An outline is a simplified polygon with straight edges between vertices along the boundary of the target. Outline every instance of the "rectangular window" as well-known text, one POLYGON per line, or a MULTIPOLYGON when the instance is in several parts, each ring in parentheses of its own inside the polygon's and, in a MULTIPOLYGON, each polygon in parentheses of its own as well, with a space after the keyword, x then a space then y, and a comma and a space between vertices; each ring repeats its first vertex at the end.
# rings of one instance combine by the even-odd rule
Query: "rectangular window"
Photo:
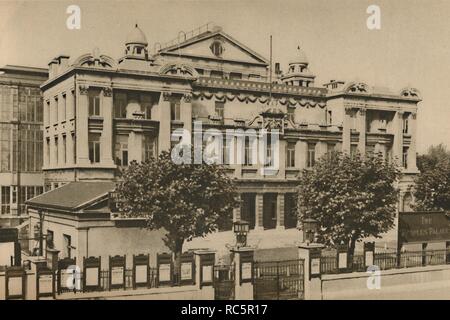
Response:
POLYGON ((171 100, 170 104, 171 112, 171 120, 180 120, 180 100, 178 99, 173 99, 175 100, 171 100))
POLYGON ((3 172, 7 172, 11 171, 11 137, 11 133, 10 124, 0 124, 0 171, 3 172))
POLYGON ((49 248, 53 249, 54 247, 54 232, 51 230, 47 230, 47 234, 46 241, 47 248, 49 248))
POLYGON ((10 203, 11 197, 10 190, 10 186, 1 186, 1 214, 9 214, 10 212, 10 203))
POLYGON ((271 137, 271 135, 268 135, 267 138, 266 154, 265 165, 270 167, 274 165, 274 145, 272 145, 276 142, 272 142, 271 137))
POLYGON ((408 168, 408 154, 409 148, 407 147, 403 147, 403 151, 402 162, 403 167, 406 169, 408 168))
POLYGON ((244 156, 244 165, 252 165, 252 152, 253 154, 252 148, 253 138, 249 137, 245 137, 244 156))
POLYGON ((71 236, 64 234, 63 235, 63 248, 62 257, 65 258, 71 258, 72 243, 71 242, 71 236))
POLYGON ((356 156, 357 152, 357 145, 353 144, 350 147, 350 154, 352 158, 352 159, 356 156))
POLYGON ((53 124, 57 123, 59 120, 59 113, 58 106, 59 108, 58 102, 58 98, 56 97, 54 98, 55 114, 54 122, 53 124))
POLYGON ((128 164, 128 136, 126 135, 118 135, 117 137, 116 135, 115 150, 115 159, 116 165, 121 166, 127 166, 128 164))
POLYGON ((315 148, 316 144, 314 143, 308 143, 308 147, 307 162, 307 167, 313 167, 315 164, 315 148))
POLYGON ((17 202, 17 186, 12 186, 12 190, 11 194, 12 198, 11 202, 12 204, 16 204, 17 202))
POLYGON ((224 138, 222 147, 223 149, 223 164, 230 165, 228 164, 232 164, 231 154, 231 150, 233 142, 233 138, 229 139, 228 140, 225 136, 224 138))
POLYGON ((336 146, 334 143, 327 143, 327 156, 329 160, 334 152, 335 152, 336 146))
POLYGON ((375 154, 375 145, 367 145, 366 148, 366 155, 369 157, 373 157, 375 154))
POLYGON ((126 93, 120 92, 115 92, 114 95, 114 103, 113 101, 114 107, 114 117, 117 118, 126 118, 127 95, 126 93))
POLYGON ((216 71, 214 70, 210 72, 210 77, 217 78, 223 78, 223 72, 221 71, 216 71))
POLYGON ((73 163, 76 164, 77 160, 76 162, 77 157, 76 148, 76 137, 75 133, 72 133, 72 137, 73 153, 73 163))
POLYGON ((35 187, 33 186, 27 186, 26 189, 26 200, 28 200, 34 198, 36 194, 35 193, 35 187))
POLYGON ((64 136, 66 135, 62 136, 62 149, 61 153, 62 157, 62 163, 65 164, 66 164, 66 136, 64 136))
POLYGON ((66 100, 66 94, 63 94, 62 97, 62 104, 61 108, 62 106, 61 115, 61 120, 64 121, 66 120, 67 109, 66 100))
POLYGON ((327 123, 328 125, 332 125, 332 112, 333 111, 329 110, 327 112, 327 123))
POLYGON ((222 119, 224 119, 224 107, 225 103, 221 101, 215 101, 215 115, 221 118, 222 119))
POLYGON ((156 139, 153 137, 148 136, 144 136, 143 147, 144 147, 143 150, 144 154, 143 155, 143 161, 147 161, 151 159, 156 157, 156 139))
POLYGON ((58 141, 58 137, 55 137, 54 140, 54 157, 56 165, 60 164, 59 163, 59 158, 58 141))
POLYGON ((45 121, 44 125, 46 125, 46 126, 50 124, 49 118, 50 120, 50 110, 51 112, 50 105, 50 101, 46 101, 46 107, 45 112, 46 116, 45 117, 45 121))
POLYGON ((89 98, 89 104, 88 102, 89 108, 89 116, 99 116, 101 115, 100 104, 100 91, 98 90, 93 90, 91 91, 90 91, 88 96, 89 98))
POLYGON ((294 142, 290 142, 287 144, 286 155, 286 167, 291 168, 295 167, 295 144, 294 142))
POLYGON ((408 118, 403 118, 403 132, 404 134, 408 134, 409 132, 409 125, 408 118))
POLYGON ((230 79, 234 80, 238 80, 242 79, 242 73, 238 73, 232 72, 230 74, 230 79))
POLYGON ((89 158, 91 163, 99 163, 100 161, 100 135, 98 134, 89 134, 88 140, 89 148, 89 158))
POLYGON ((152 96, 148 94, 141 94, 141 110, 144 115, 144 118, 147 119, 151 119, 151 113, 153 105, 152 96))

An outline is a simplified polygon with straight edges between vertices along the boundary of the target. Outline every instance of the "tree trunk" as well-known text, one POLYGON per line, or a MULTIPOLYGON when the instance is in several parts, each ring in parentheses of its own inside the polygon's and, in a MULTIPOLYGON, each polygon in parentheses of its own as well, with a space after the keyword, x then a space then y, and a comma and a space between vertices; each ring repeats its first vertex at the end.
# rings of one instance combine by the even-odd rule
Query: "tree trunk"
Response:
POLYGON ((176 285, 180 285, 181 277, 181 260, 182 250, 184 239, 178 239, 175 241, 174 260, 174 284, 176 285))

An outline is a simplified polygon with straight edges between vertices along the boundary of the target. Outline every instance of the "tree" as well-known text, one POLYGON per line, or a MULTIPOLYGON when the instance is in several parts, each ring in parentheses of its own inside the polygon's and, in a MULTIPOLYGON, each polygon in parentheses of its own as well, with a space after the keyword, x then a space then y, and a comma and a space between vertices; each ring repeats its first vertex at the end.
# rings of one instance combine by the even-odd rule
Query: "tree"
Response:
POLYGON ((441 142, 441 144, 434 146, 430 146, 428 150, 427 154, 419 155, 417 158, 417 164, 418 168, 421 172, 425 172, 436 167, 440 162, 445 161, 450 161, 450 153, 445 146, 441 142))
POLYGON ((391 229, 394 225, 394 221, 396 213, 396 205, 398 201, 398 191, 394 184, 399 179, 400 172, 396 166, 387 162, 380 156, 362 157, 358 154, 351 156, 345 153, 332 153, 331 156, 321 158, 311 170, 304 170, 300 176, 297 197, 298 218, 300 222, 305 218, 312 218, 318 221, 320 226, 318 232, 320 240, 329 245, 347 244, 349 249, 349 253, 353 255, 356 242, 369 236, 377 237, 391 229))
POLYGON ((421 171, 416 180, 415 190, 414 188, 415 204, 414 209, 424 211, 431 211, 450 210, 450 152, 446 150, 445 146, 441 145, 430 147, 427 154, 421 155, 418 159, 418 166, 421 171))
POLYGON ((232 221, 232 208, 237 205, 234 181, 230 179, 222 168, 215 164, 177 164, 173 162, 169 152, 162 152, 159 156, 143 163, 132 162, 123 174, 122 181, 118 183, 116 190, 119 201, 117 206, 122 216, 131 218, 136 217, 145 218, 147 228, 152 230, 161 229, 166 231, 164 241, 167 247, 175 254, 175 278, 179 280, 181 265, 181 255, 184 241, 188 241, 195 237, 203 237, 232 221))

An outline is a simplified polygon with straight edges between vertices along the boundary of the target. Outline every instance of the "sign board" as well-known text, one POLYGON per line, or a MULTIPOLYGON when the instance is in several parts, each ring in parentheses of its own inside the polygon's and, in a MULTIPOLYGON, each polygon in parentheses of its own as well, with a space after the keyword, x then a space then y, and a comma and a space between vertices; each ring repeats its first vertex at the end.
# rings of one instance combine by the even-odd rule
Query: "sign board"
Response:
POLYGON ((10 267, 6 269, 5 278, 6 283, 5 284, 6 294, 5 296, 6 300, 11 299, 25 299, 25 281, 26 273, 22 267, 10 267))
POLYGON ((207 252, 209 253, 199 253, 200 261, 200 287, 205 286, 212 285, 213 283, 213 276, 215 260, 215 254, 213 253, 207 252))
POLYGON ((55 289, 55 280, 53 272, 50 268, 46 267, 41 267, 37 269, 36 286, 37 300, 41 297, 54 297, 55 289))
POLYGON ((450 212, 399 212, 399 224, 398 228, 399 232, 398 236, 399 243, 420 243, 436 241, 450 241, 450 212))
POLYGON ((158 281, 158 285, 167 285, 167 284, 171 285, 173 281, 172 272, 173 268, 172 255, 168 253, 162 253, 157 255, 157 269, 158 275, 157 277, 158 281))
POLYGON ((117 255, 113 257, 109 256, 109 279, 110 289, 121 288, 125 288, 125 276, 126 260, 126 256, 119 256, 117 255))
POLYGON ((84 265, 83 274, 84 274, 83 281, 83 291, 92 291, 99 290, 100 286, 100 279, 101 261, 101 257, 96 257, 92 256, 87 258, 83 258, 83 267, 84 265))
POLYGON ((243 281, 247 280, 251 280, 252 278, 252 262, 245 262, 243 263, 242 264, 242 268, 241 272, 242 272, 241 276, 243 281))
POLYGON ((202 268, 202 284, 205 284, 212 283, 213 265, 203 265, 202 268))
POLYGON ((139 254, 141 255, 133 255, 133 288, 142 287, 148 287, 149 285, 149 255, 139 254))
POLYGON ((162 282, 166 282, 171 281, 171 264, 160 264, 159 267, 159 281, 162 282))
POLYGON ((181 280, 191 280, 192 278, 192 263, 190 262, 183 262, 185 263, 181 263, 181 280))

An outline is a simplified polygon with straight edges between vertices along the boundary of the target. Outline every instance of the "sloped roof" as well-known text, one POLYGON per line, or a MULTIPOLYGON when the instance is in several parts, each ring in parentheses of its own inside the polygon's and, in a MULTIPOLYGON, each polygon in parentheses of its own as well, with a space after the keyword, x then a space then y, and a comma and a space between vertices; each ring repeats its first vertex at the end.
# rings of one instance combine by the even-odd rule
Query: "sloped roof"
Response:
POLYGON ((101 181, 99 182, 71 182, 65 185, 45 193, 26 201, 26 204, 33 207, 62 209, 72 211, 81 209, 89 205, 107 195, 109 192, 114 190, 115 186, 115 182, 105 182, 101 181))

